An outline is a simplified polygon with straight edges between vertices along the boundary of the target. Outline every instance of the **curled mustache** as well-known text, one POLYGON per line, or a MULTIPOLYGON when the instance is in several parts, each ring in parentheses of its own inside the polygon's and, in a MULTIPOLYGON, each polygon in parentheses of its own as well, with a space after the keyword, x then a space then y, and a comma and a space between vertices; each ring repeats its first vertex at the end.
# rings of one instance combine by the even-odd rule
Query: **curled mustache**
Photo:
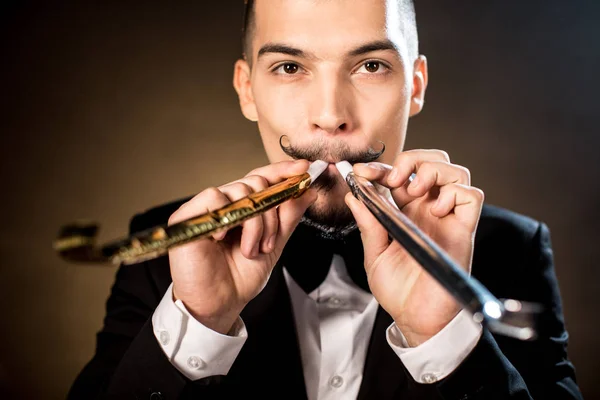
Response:
POLYGON ((306 148, 300 148, 292 145, 287 135, 281 135, 279 141, 280 147, 285 154, 295 159, 305 159, 310 161, 321 160, 325 160, 333 158, 336 162, 346 160, 351 164, 372 162, 379 158, 384 152, 386 147, 384 142, 378 141, 381 145, 381 150, 375 150, 370 146, 366 150, 357 152, 350 149, 348 145, 342 142, 338 142, 334 146, 328 145, 324 145, 323 141, 314 143, 306 148), (282 142, 286 139, 288 143, 287 145, 282 142))

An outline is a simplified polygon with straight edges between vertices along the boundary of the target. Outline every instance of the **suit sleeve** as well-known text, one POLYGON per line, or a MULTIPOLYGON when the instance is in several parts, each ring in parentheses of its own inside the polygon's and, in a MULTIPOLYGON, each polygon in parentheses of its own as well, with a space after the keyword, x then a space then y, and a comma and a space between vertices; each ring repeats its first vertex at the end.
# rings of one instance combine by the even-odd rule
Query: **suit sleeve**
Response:
POLYGON ((474 349, 461 365, 451 375, 435 384, 443 399, 534 399, 538 400, 545 399, 560 400, 583 399, 576 382, 574 368, 567 357, 567 344, 568 336, 565 327, 558 285, 554 269, 552 251, 549 232, 545 224, 540 223, 532 240, 527 265, 522 266, 523 273, 513 279, 524 279, 528 292, 533 296, 525 300, 541 303, 545 309, 539 322, 539 338, 530 342, 498 336, 494 337, 486 328, 474 349))
MULTIPOLYGON (((92 359, 82 370, 72 386, 68 396, 69 400, 87 399, 174 399, 190 392, 204 399, 214 397, 210 395, 218 387, 219 377, 209 377, 192 383, 173 366, 164 353, 154 334, 152 324, 152 315, 162 296, 152 279, 147 263, 119 267, 106 307, 103 329, 97 335, 96 350, 92 359)), ((140 216, 135 216, 129 230, 134 232, 139 230, 140 216)))

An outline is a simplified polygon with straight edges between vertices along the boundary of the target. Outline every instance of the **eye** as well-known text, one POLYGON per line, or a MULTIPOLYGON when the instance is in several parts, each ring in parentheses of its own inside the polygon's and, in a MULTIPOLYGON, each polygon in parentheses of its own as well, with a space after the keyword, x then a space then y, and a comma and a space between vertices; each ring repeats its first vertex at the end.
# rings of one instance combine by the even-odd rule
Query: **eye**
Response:
POLYGON ((378 71, 380 66, 380 63, 373 61, 367 61, 369 62, 365 63, 365 68, 368 72, 373 73, 378 71))
POLYGON ((369 61, 364 62, 361 66, 355 73, 377 74, 385 73, 389 68, 385 65, 382 62, 373 60, 369 60, 369 61))
POLYGON ((299 65, 294 63, 284 63, 275 68, 273 72, 280 74, 293 75, 297 73, 300 69, 299 65))

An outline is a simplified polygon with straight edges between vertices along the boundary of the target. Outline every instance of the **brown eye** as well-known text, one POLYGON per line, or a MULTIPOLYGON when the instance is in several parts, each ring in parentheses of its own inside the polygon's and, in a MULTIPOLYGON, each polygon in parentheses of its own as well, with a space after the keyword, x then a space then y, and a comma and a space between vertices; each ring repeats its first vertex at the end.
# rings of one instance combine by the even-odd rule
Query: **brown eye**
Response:
POLYGON ((296 64, 288 63, 283 65, 283 71, 287 74, 293 74, 297 73, 298 69, 298 65, 296 64))
POLYGON ((380 66, 380 63, 375 61, 370 61, 365 63, 365 68, 368 72, 373 73, 378 71, 380 66))

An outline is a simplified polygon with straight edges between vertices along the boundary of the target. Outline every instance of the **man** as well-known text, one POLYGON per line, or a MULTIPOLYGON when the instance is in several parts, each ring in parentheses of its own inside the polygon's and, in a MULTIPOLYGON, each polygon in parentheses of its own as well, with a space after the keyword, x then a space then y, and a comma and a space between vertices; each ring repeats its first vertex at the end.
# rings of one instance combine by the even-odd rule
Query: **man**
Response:
POLYGON ((482 191, 471 186, 469 170, 451 163, 447 154, 438 150, 402 151, 409 117, 421 112, 428 78, 426 58, 419 55, 414 10, 410 0, 260 0, 247 4, 243 59, 235 63, 234 84, 244 116, 257 124, 271 164, 255 169, 240 180, 202 191, 193 198, 159 207, 133 218, 132 233, 168 221, 170 225, 234 201, 306 170, 310 160, 323 159, 331 165, 306 194, 243 224, 240 228, 170 250, 169 256, 120 269, 108 303, 104 327, 98 335, 96 355, 79 376, 70 393, 71 398, 92 398, 103 395, 137 399, 214 398, 404 399, 409 398, 472 399, 581 399, 566 351, 567 340, 546 225, 484 204, 482 191), (396 243, 359 201, 352 197, 333 164, 343 159, 353 160, 355 172, 388 188, 396 204, 463 267, 498 296, 539 302, 549 310, 540 339, 530 343, 491 334, 477 323, 396 243), (366 163, 376 142, 385 142, 386 150, 377 162, 366 163), (284 135, 290 141, 283 151, 280 141, 284 135))

